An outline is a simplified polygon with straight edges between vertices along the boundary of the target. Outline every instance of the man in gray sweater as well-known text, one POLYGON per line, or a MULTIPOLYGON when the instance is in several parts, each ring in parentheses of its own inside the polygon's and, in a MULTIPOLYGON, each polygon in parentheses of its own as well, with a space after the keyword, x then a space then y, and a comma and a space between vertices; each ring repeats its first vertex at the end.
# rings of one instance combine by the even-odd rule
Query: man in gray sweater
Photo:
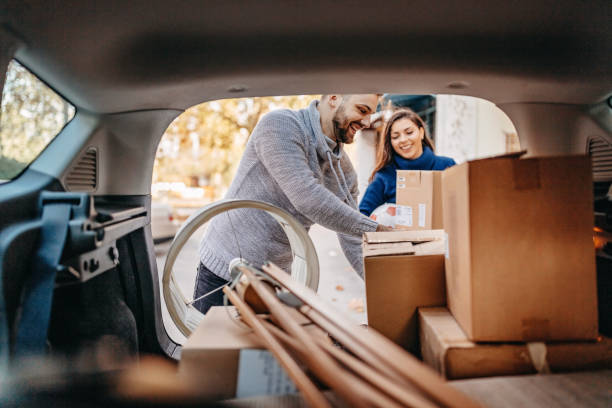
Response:
MULTIPOLYGON (((367 126, 378 102, 378 94, 362 95, 324 95, 320 101, 313 101, 308 108, 297 110, 277 110, 264 115, 254 129, 226 198, 260 200, 282 208, 298 220, 308 230, 314 222, 337 232, 344 253, 357 273, 363 277, 363 266, 361 252, 361 237, 364 232, 387 229, 359 212, 357 205, 358 188, 357 175, 343 148, 343 143, 352 143, 357 131, 367 126)), ((200 263, 194 291, 194 300, 230 281, 229 262, 240 255, 257 267, 269 260, 285 270, 290 270, 292 256, 288 239, 279 224, 268 213, 253 209, 237 209, 211 219, 200 246, 200 263)), ((222 292, 218 291, 195 302, 195 307, 205 314, 212 305, 222 305, 222 292)))

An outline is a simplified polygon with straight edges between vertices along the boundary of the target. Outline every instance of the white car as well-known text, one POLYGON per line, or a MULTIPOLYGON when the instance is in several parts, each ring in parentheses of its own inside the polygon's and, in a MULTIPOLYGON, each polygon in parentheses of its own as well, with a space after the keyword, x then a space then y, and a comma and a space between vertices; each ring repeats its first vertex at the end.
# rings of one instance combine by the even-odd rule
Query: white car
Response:
POLYGON ((170 205, 166 203, 153 201, 151 205, 151 230, 153 239, 155 244, 167 241, 173 239, 178 230, 179 226, 173 215, 173 210, 170 205))

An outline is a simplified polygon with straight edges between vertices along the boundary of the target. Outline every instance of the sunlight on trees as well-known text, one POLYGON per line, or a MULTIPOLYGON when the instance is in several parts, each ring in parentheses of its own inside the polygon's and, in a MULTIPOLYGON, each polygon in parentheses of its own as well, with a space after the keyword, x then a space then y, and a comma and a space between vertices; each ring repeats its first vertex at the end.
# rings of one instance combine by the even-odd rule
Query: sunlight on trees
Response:
POLYGON ((319 95, 302 95, 300 96, 288 96, 230 99, 202 103, 187 110, 172 122, 162 138, 157 151, 153 175, 153 182, 182 182, 189 186, 202 186, 207 188, 211 199, 219 199, 231 182, 249 137, 262 115, 270 111, 282 108, 299 109, 305 107, 319 95))
POLYGON ((14 60, 9 65, 3 92, 0 117, 0 180, 9 180, 19 174, 29 163, 33 161, 74 115, 75 109, 46 85, 14 60))
MULTIPOLYGON (((178 182, 188 186, 201 187, 206 190, 207 198, 213 200, 221 198, 232 179, 249 137, 262 115, 270 111, 283 108, 298 109, 306 107, 317 95, 262 97, 220 100, 200 104, 188 109, 171 124, 161 139, 156 156, 152 182, 178 182)), ((16 61, 12 61, 8 69, 2 99, 0 122, 0 180, 11 180, 27 167, 73 117, 75 113, 74 107, 68 103, 16 61)))

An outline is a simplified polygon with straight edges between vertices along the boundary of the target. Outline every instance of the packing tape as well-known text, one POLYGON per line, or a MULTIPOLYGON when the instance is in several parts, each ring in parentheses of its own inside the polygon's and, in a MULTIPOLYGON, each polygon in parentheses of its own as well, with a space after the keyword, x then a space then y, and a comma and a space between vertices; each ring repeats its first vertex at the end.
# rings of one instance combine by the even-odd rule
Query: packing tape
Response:
POLYGON ((527 345, 527 349, 532 363, 536 371, 540 374, 550 374, 550 369, 547 360, 547 350, 545 342, 528 342, 527 345))

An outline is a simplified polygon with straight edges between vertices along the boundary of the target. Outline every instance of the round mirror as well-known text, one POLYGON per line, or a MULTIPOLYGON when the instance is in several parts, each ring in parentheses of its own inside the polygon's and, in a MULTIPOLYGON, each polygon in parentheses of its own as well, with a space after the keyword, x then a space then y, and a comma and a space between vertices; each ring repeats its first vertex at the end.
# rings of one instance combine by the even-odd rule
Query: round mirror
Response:
MULTIPOLYGON (((315 248, 305 228, 294 218, 290 214, 276 206, 263 202, 251 200, 221 200, 206 206, 191 216, 180 229, 176 235, 168 252, 164 267, 162 282, 163 296, 170 316, 175 325, 184 336, 188 336, 197 326, 204 316, 193 305, 193 299, 184 295, 174 276, 173 272, 176 259, 184 245, 198 229, 219 214, 235 209, 248 208, 264 211, 273 217, 283 229, 289 240, 292 255, 291 276, 297 281, 316 291, 318 287, 319 277, 319 263, 315 248)), ((240 234, 239 224, 236 224, 234 233, 240 234)))

